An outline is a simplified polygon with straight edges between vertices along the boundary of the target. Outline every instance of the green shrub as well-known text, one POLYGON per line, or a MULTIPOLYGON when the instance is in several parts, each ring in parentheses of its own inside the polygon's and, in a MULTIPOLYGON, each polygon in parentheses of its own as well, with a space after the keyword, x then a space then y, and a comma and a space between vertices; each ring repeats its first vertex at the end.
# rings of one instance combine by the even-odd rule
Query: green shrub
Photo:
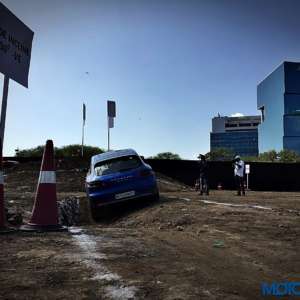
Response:
MULTIPOLYGON (((55 156, 58 157, 64 158, 73 157, 81 157, 81 145, 77 144, 72 144, 74 145, 68 145, 60 147, 55 147, 55 156)), ((15 156, 18 157, 39 157, 43 156, 44 146, 36 146, 38 147, 27 149, 23 149, 21 150, 17 149, 16 152, 15 156)), ((91 156, 105 152, 104 150, 98 147, 90 146, 84 146, 84 157, 91 157, 91 156)))

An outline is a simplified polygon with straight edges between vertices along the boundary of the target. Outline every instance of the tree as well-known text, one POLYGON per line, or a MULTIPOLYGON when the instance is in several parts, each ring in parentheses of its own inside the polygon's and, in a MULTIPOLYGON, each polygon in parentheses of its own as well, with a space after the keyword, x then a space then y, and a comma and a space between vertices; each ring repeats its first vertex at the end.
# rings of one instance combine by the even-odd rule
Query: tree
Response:
POLYGON ((297 152, 290 150, 286 149, 284 150, 283 150, 278 153, 279 157, 279 161, 282 162, 296 162, 300 160, 300 158, 297 152))
POLYGON ((260 154, 259 155, 257 160, 260 161, 268 162, 272 162, 277 161, 278 157, 278 155, 276 151, 274 150, 269 150, 271 151, 264 152, 260 154))
MULTIPOLYGON (((60 147, 55 147, 55 156, 58 157, 64 158, 71 157, 77 157, 81 156, 81 145, 77 144, 72 144, 74 145, 68 145, 60 147)), ((38 146, 34 148, 20 150, 18 149, 15 154, 16 157, 41 157, 43 154, 44 150, 44 146, 38 146)), ((91 156, 105 152, 103 149, 97 147, 91 146, 84 146, 84 157, 91 157, 91 156)))
MULTIPOLYGON (((56 151, 56 156, 59 157, 76 157, 81 156, 81 148, 82 146, 78 144, 71 144, 73 145, 62 146, 61 148, 57 148, 56 151)), ((105 152, 104 150, 98 147, 90 146, 84 146, 83 150, 84 154, 84 157, 91 157, 91 156, 105 152)))
POLYGON ((41 157, 43 154, 44 150, 44 146, 36 146, 38 147, 27 149, 22 149, 24 150, 17 149, 15 152, 15 156, 18 157, 41 157))
POLYGON ((256 161, 267 162, 296 162, 300 161, 300 157, 298 153, 294 151, 286 149, 279 152, 277 152, 274 150, 267 151, 260 154, 259 155, 256 161))
POLYGON ((234 156, 234 152, 230 149, 229 148, 225 148, 219 147, 221 148, 216 148, 213 150, 205 154, 206 158, 210 160, 224 161, 228 161, 232 160, 234 156))
POLYGON ((148 158, 155 159, 162 159, 177 160, 181 160, 181 158, 178 154, 170 152, 161 152, 163 153, 159 153, 152 157, 150 157, 148 158))

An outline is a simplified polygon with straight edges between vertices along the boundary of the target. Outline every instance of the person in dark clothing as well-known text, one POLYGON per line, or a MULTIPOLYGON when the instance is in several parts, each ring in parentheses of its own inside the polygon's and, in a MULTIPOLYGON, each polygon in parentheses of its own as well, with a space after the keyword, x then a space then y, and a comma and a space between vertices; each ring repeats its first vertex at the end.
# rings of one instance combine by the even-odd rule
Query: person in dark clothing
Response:
POLYGON ((209 195, 208 178, 208 164, 204 155, 201 154, 197 157, 200 158, 199 164, 200 172, 200 195, 203 195, 203 193, 206 193, 206 195, 209 195))
POLYGON ((238 196, 245 195, 244 181, 245 165, 244 161, 242 161, 239 155, 236 155, 234 159, 234 164, 233 162, 235 180, 236 184, 237 194, 238 196))

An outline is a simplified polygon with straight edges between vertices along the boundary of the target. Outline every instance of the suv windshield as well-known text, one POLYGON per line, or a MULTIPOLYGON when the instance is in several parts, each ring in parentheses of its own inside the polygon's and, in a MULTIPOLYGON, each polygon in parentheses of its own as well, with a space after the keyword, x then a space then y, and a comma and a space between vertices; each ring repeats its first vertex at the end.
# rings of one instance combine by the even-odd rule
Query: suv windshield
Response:
POLYGON ((138 167, 142 164, 140 159, 139 157, 135 155, 130 155, 132 156, 126 156, 113 159, 97 163, 94 168, 96 176, 106 175, 111 174, 118 172, 121 172, 130 170, 138 167))

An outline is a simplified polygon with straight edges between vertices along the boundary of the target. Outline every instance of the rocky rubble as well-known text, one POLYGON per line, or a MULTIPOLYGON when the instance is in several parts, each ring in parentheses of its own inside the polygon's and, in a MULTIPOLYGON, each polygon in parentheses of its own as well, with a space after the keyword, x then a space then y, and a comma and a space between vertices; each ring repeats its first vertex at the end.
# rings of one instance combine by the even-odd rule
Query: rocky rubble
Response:
POLYGON ((62 225, 67 226, 71 226, 78 225, 80 220, 80 211, 79 198, 75 196, 70 196, 58 202, 59 216, 59 223, 62 225))
MULTIPOLYGON (((58 202, 58 206, 59 222, 61 225, 68 226, 72 226, 80 224, 80 202, 78 197, 74 196, 69 196, 64 199, 58 202)), ((24 220, 29 220, 32 212, 25 210, 19 210, 18 207, 11 206, 5 209, 7 222, 11 225, 17 226, 22 225, 24 220)))
POLYGON ((11 209, 5 209, 7 222, 12 225, 21 225, 23 222, 23 217, 21 212, 11 209))

